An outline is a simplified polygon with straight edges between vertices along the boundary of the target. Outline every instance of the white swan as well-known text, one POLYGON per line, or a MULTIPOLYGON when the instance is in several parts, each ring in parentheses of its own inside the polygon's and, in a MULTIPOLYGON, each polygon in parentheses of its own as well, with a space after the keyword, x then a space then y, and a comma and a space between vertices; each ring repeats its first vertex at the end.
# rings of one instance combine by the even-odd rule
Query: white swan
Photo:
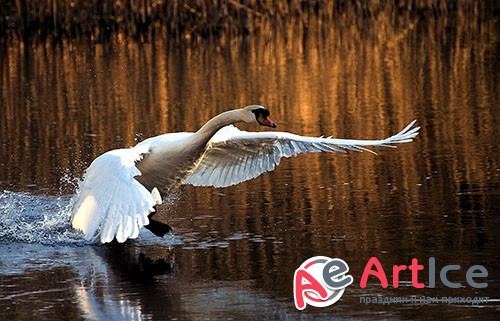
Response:
POLYGON ((241 122, 276 128, 276 124, 269 119, 269 111, 261 105, 253 105, 225 112, 211 119, 195 133, 186 132, 165 134, 147 139, 131 148, 114 150, 105 153, 95 159, 85 173, 84 180, 80 182, 79 193, 75 196, 72 212, 72 226, 84 233, 87 240, 100 238, 101 243, 111 242, 115 237, 118 242, 137 237, 140 229, 144 226, 158 235, 164 235, 170 227, 163 224, 166 229, 155 233, 152 217, 155 212, 154 206, 161 204, 160 190, 164 194, 171 188, 184 184, 199 186, 227 187, 256 177, 267 171, 271 171, 279 164, 282 157, 289 157, 308 152, 319 152, 369 151, 364 146, 378 146, 395 147, 391 144, 411 142, 418 133, 419 127, 412 128, 415 120, 399 133, 383 140, 359 140, 305 137, 283 132, 251 132, 241 131, 230 124, 241 122))

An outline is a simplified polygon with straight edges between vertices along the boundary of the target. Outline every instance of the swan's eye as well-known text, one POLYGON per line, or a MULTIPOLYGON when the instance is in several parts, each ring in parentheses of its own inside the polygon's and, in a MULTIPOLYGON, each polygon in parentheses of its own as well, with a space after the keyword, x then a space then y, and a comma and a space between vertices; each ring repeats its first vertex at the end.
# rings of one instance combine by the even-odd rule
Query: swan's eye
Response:
POLYGON ((264 116, 262 117, 267 118, 270 114, 269 110, 268 110, 264 108, 259 108, 252 110, 252 113, 254 113, 256 118, 260 117, 258 116, 264 116))

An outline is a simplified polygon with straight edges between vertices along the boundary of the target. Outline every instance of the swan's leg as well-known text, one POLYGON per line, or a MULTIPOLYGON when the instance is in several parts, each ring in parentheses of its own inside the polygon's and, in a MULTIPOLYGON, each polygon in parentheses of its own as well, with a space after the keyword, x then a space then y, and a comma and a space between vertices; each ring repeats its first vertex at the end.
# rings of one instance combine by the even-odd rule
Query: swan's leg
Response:
POLYGON ((159 237, 162 237, 173 230, 172 227, 167 224, 161 222, 153 219, 153 217, 156 213, 156 207, 154 207, 155 211, 150 213, 148 216, 149 220, 149 224, 144 226, 145 228, 149 230, 154 234, 159 237))

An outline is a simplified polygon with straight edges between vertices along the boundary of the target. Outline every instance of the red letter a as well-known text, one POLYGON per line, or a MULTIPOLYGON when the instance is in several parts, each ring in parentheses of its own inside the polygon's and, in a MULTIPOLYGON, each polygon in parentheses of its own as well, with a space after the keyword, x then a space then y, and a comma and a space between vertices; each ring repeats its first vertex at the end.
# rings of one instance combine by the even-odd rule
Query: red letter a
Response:
POLYGON ((384 270, 378 259, 376 257, 372 257, 368 262, 366 265, 361 278, 360 285, 361 288, 365 288, 367 283, 368 275, 372 275, 378 278, 381 282, 381 284, 383 288, 387 288, 388 287, 388 283, 386 275, 384 270), (376 271, 372 270, 372 266, 375 266, 376 270, 376 271))
POLYGON ((294 280, 294 292, 295 304, 297 309, 301 310, 305 308, 306 304, 304 300, 304 291, 314 291, 323 299, 327 298, 328 293, 320 283, 304 269, 297 269, 295 273, 294 280), (304 278, 308 283, 302 283, 304 278))

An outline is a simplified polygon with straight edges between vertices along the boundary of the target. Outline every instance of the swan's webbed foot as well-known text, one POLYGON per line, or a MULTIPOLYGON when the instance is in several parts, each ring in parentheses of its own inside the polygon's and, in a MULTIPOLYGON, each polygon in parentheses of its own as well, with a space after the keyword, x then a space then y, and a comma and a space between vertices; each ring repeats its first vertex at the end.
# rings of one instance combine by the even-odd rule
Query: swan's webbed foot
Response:
POLYGON ((149 214, 148 216, 149 220, 149 224, 143 227, 149 230, 154 234, 159 237, 162 237, 173 230, 171 226, 162 222, 153 219, 153 217, 156 213, 156 209, 155 207, 155 211, 149 214))

